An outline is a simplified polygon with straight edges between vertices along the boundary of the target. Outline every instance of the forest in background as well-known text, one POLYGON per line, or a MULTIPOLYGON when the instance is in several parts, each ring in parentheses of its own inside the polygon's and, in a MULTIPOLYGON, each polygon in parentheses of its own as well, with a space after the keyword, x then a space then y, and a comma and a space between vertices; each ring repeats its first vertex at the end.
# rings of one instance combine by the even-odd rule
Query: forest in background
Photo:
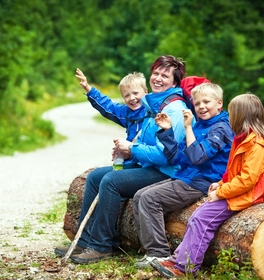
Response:
POLYGON ((22 146, 30 146, 53 139, 55 135, 52 123, 41 119, 41 113, 47 108, 81 100, 77 96, 82 92, 74 76, 77 66, 84 71, 90 83, 100 85, 108 95, 108 85, 117 85, 121 77, 132 71, 141 71, 149 79, 149 67, 156 57, 165 54, 170 54, 183 58, 186 62, 188 75, 203 75, 224 88, 224 104, 227 105, 230 99, 236 95, 250 91, 259 96, 264 102, 264 2, 244 0, 207 0, 203 1, 193 0, 88 0, 84 1, 30 0, 26 2, 19 0, 0 0, 0 154, 10 154, 15 150, 23 150, 22 146))

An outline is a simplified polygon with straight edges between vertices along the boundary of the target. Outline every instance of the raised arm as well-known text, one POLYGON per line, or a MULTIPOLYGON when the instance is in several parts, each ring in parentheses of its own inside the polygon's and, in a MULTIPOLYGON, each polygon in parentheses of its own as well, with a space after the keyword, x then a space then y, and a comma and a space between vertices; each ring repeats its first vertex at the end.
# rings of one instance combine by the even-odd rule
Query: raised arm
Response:
POLYGON ((87 79, 85 75, 83 73, 78 67, 76 70, 76 74, 75 76, 80 80, 80 84, 82 87, 86 92, 90 92, 90 91, 92 88, 87 81, 87 79))
POLYGON ((193 117, 194 117, 191 110, 189 109, 185 109, 187 110, 183 110, 184 125, 186 133, 186 145, 187 147, 191 145, 194 141, 195 143, 196 138, 194 134, 192 125, 193 123, 193 117))
POLYGON ((76 70, 76 74, 75 76, 80 80, 80 84, 87 94, 86 93, 87 98, 92 106, 104 117, 114 122, 123 127, 127 127, 126 114, 127 116, 127 106, 124 104, 113 102, 108 96, 103 94, 97 89, 91 86, 87 81, 87 79, 83 72, 78 68, 76 70))

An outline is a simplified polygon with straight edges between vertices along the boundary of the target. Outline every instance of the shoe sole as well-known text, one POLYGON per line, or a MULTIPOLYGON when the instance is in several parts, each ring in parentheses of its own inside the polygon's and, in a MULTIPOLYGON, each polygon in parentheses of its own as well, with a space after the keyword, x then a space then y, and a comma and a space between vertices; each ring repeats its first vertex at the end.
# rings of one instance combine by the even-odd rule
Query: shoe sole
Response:
MULTIPOLYGON (((150 263, 154 260, 155 260, 160 261, 157 259, 153 257, 153 259, 151 260, 147 260, 146 258, 144 259, 140 259, 134 263, 134 266, 138 268, 142 268, 151 267, 150 263)), ((163 263, 164 262, 168 262, 168 259, 167 261, 163 260, 159 260, 163 263)), ((171 266, 174 266, 173 262, 171 266)))
POLYGON ((151 267, 150 264, 150 262, 146 263, 137 263, 137 262, 133 265, 138 268, 142 268, 151 267))
MULTIPOLYGON (((60 257, 65 257, 65 255, 66 255, 68 251, 65 252, 64 250, 60 250, 56 248, 54 251, 55 254, 60 257)), ((71 256, 72 255, 77 255, 82 253, 82 251, 77 251, 79 252, 72 252, 71 256)))
POLYGON ((91 259, 84 259, 76 257, 74 255, 69 258, 73 261, 71 262, 73 262, 77 264, 87 264, 96 262, 100 260, 104 260, 112 258, 114 256, 111 254, 106 256, 106 255, 99 257, 98 257, 91 259))
POLYGON ((154 260, 150 262, 150 265, 163 276, 167 278, 174 278, 181 277, 176 275, 175 274, 162 265, 160 263, 158 260, 154 259, 154 260))
POLYGON ((57 256, 62 257, 64 257, 65 256, 67 252, 57 249, 55 249, 54 252, 57 256))

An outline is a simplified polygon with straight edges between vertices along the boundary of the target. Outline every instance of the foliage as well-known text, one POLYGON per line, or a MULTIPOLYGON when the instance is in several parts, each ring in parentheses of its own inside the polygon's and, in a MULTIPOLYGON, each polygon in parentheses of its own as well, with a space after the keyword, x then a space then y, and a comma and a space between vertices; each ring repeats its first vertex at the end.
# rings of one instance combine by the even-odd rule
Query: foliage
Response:
POLYGON ((132 0, 115 0, 107 1, 99 0, 75 1, 74 5, 68 0, 60 2, 53 0, 29 0, 26 5, 18 0, 2 0, 0 14, 0 138, 1 154, 12 154, 12 150, 20 150, 26 139, 35 146, 41 139, 45 142, 55 137, 54 129, 51 124, 40 121, 41 115, 28 111, 28 102, 40 104, 48 99, 53 100, 63 99, 65 103, 76 102, 72 99, 63 98, 66 92, 76 89, 75 69, 79 66, 86 74, 89 82, 104 86, 118 83, 121 77, 132 71, 141 71, 149 78, 149 67, 156 57, 163 54, 171 54, 183 58, 187 64, 188 75, 205 75, 212 81, 221 85, 225 93, 224 102, 225 106, 233 96, 249 91, 255 93, 264 101, 264 43, 263 24, 264 2, 245 0, 206 0, 202 2, 197 0, 161 1, 146 0, 142 1, 132 0))
MULTIPOLYGON (((76 271, 85 271, 86 273, 90 273, 90 278, 96 277, 98 279, 110 278, 113 279, 165 279, 148 267, 140 270, 138 270, 134 265, 135 259, 141 257, 134 251, 129 251, 124 254, 105 260, 100 261, 86 265, 77 265, 76 271)), ((203 268, 193 276, 190 272, 184 277, 178 279, 190 279, 188 280, 199 279, 225 280, 231 279, 248 280, 246 279, 259 280, 250 262, 246 263, 240 267, 236 262, 236 257, 231 247, 229 250, 222 250, 218 256, 218 263, 210 268, 203 268)))
POLYGON ((211 279, 231 279, 229 278, 236 279, 244 280, 249 279, 260 279, 257 277, 251 262, 249 261, 242 264, 244 265, 239 265, 238 262, 239 260, 232 248, 231 248, 227 250, 222 249, 218 255, 217 260, 218 258, 218 262, 217 264, 212 266, 211 273, 211 279))

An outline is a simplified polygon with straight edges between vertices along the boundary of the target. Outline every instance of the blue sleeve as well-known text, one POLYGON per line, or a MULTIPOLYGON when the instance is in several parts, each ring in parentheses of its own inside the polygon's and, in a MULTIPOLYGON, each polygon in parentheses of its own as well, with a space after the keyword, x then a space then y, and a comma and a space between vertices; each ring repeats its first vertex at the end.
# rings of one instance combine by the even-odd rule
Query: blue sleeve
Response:
POLYGON ((89 93, 87 93, 87 97, 91 104, 95 109, 99 111, 100 114, 104 117, 114 122, 123 127, 126 127, 127 123, 126 124, 127 105, 113 102, 110 98, 104 95, 98 90, 94 88, 93 87, 89 93))
POLYGON ((175 162, 175 156, 177 155, 178 151, 178 143, 175 139, 174 135, 173 130, 171 127, 169 130, 166 130, 162 129, 157 132, 157 136, 158 138, 164 146, 164 148, 163 152, 170 164, 174 164, 175 162))
POLYGON ((204 140, 200 141, 201 142, 196 141, 184 150, 184 152, 191 162, 195 165, 199 165, 208 160, 208 159, 214 157, 218 153, 226 148, 231 146, 233 139, 233 133, 229 125, 223 122, 221 123, 217 123, 212 126, 206 136, 204 140))

